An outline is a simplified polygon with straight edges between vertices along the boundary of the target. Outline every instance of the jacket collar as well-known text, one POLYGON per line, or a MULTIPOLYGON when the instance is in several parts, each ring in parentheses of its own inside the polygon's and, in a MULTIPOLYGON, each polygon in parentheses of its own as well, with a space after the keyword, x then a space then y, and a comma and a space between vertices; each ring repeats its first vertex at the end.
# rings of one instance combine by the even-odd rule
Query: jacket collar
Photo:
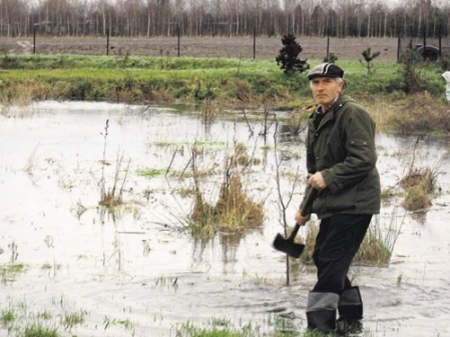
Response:
MULTIPOLYGON (((346 103, 350 100, 347 96, 340 95, 336 101, 324 115, 322 118, 318 127, 316 130, 317 131, 323 127, 323 125, 324 125, 333 120, 336 118, 336 114, 339 109, 346 103)), ((317 113, 317 108, 310 116, 310 121, 313 122, 314 118, 314 114, 317 113)))

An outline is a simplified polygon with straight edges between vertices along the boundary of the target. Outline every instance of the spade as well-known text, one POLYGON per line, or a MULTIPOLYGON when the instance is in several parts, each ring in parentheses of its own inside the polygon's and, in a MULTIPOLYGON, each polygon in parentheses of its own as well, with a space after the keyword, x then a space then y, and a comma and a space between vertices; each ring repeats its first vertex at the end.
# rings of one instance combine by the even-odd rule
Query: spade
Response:
MULTIPOLYGON (((292 257, 297 258, 301 255, 305 247, 304 244, 295 243, 294 240, 301 225, 296 223, 294 228, 290 235, 285 239, 279 232, 276 236, 273 242, 273 246, 275 249, 285 253, 292 257)), ((315 197, 315 190, 311 189, 307 197, 305 205, 305 209, 309 209, 315 197)), ((303 216, 306 216, 307 214, 302 213, 303 216)))

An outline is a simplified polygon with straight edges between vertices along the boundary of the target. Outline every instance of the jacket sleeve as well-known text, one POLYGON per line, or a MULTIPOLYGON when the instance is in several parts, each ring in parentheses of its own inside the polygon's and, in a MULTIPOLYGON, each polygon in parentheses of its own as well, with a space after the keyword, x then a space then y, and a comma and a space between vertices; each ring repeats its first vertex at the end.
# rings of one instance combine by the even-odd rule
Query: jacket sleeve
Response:
POLYGON ((375 166, 377 159, 375 145, 375 124, 366 111, 358 107, 353 105, 342 117, 343 144, 345 152, 345 156, 344 160, 325 170, 321 171, 330 192, 334 193, 358 182, 366 177, 375 166))

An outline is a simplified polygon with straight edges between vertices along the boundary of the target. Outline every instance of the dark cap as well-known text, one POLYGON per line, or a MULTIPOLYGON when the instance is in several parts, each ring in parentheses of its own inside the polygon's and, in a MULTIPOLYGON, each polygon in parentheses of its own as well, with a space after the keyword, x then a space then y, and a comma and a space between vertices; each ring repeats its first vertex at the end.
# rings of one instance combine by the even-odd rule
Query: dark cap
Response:
POLYGON ((332 63, 324 63, 319 65, 318 65, 310 70, 307 76, 308 76, 309 81, 310 80, 316 77, 322 77, 343 78, 344 72, 341 68, 332 63))

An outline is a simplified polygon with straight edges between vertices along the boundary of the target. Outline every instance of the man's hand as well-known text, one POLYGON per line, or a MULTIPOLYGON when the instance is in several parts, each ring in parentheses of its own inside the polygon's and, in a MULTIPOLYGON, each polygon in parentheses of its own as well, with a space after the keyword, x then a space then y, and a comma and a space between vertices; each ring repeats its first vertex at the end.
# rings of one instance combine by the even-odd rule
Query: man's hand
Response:
POLYGON ((307 181, 309 185, 313 188, 317 190, 322 190, 327 187, 325 180, 321 172, 317 172, 309 176, 307 181))
POLYGON ((309 215, 305 216, 303 216, 301 211, 299 210, 297 210, 295 215, 295 219, 296 223, 297 223, 302 226, 305 225, 305 224, 309 218, 309 215))

